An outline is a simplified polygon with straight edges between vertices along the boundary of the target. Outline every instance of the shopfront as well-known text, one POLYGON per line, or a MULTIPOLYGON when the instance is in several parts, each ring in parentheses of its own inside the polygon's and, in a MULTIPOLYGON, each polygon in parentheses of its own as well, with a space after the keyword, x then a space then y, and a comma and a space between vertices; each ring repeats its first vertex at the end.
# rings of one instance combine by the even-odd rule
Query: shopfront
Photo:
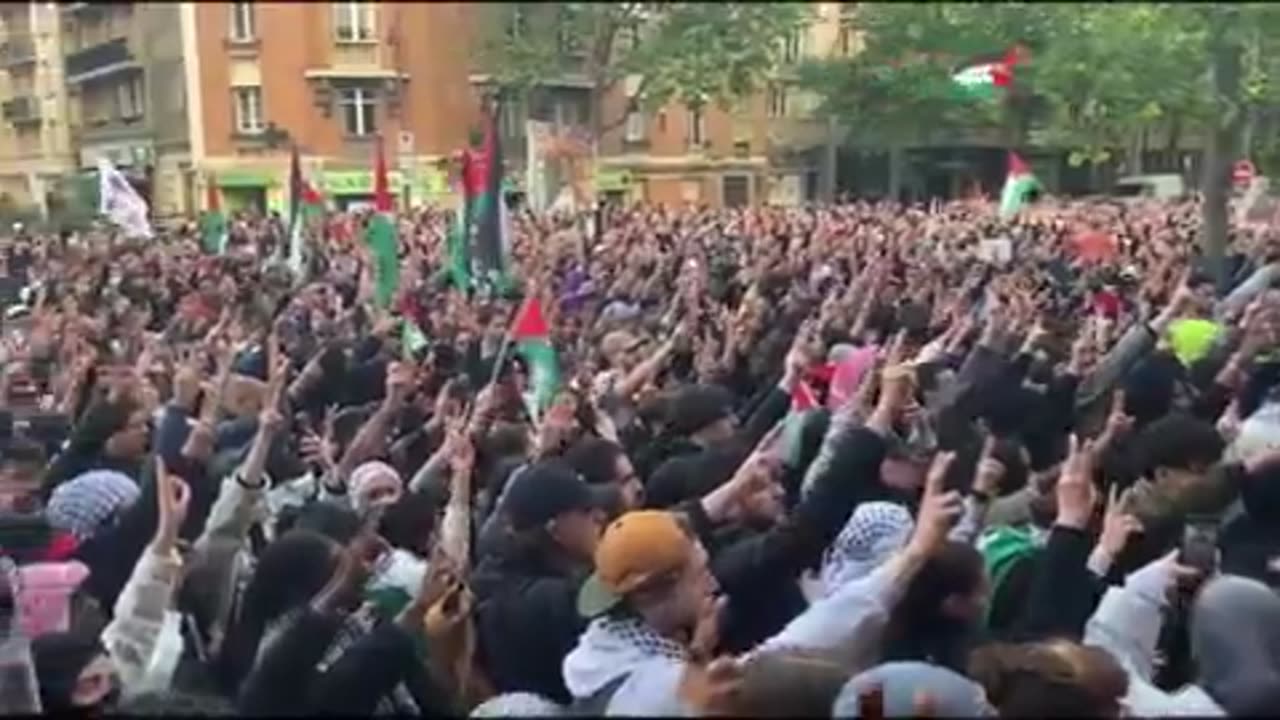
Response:
POLYGON ((268 194, 271 187, 275 184, 271 175, 265 172, 243 171, 224 171, 216 175, 215 180, 220 190, 223 210, 227 212, 252 212, 263 215, 270 209, 268 194))
MULTIPOLYGON (((416 173, 408 175, 398 170, 388 171, 389 188, 397 207, 413 206, 429 203, 440 203, 449 193, 447 177, 443 172, 430 168, 422 168, 416 173), (404 198, 407 189, 409 196, 404 198)), ((371 206, 374 198, 374 180, 372 171, 325 171, 321 176, 320 189, 336 209, 343 211, 371 206)))
POLYGON ((612 205, 620 205, 626 202, 633 186, 633 179, 630 171, 601 168, 597 167, 594 180, 595 189, 597 200, 612 205))

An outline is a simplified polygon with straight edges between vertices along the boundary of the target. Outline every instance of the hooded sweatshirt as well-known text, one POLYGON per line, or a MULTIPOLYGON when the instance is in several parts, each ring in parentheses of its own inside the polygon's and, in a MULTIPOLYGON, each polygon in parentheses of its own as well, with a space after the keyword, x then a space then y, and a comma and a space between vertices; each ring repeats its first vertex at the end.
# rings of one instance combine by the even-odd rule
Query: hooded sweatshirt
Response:
POLYGON ((1214 580, 1204 587, 1197 597, 1192 617, 1191 634, 1192 651, 1199 669, 1199 683, 1231 716, 1269 714, 1280 708, 1280 597, 1265 585, 1254 580, 1227 575, 1214 580))
MULTIPOLYGON (((610 716, 679 716, 693 714, 677 697, 687 658, 685 647, 663 637, 636 618, 605 617, 594 619, 563 663, 564 682, 575 699, 585 700, 616 684, 604 714, 610 716)), ((901 591, 887 568, 882 566, 867 576, 847 584, 810 607, 779 632, 752 651, 807 650, 836 653, 864 666, 873 657, 876 641, 897 593, 901 591)))
POLYGON ((1167 604, 1166 589, 1171 585, 1172 557, 1165 557, 1128 576, 1123 587, 1113 587, 1109 589, 1086 626, 1084 642, 1108 650, 1129 676, 1129 688, 1124 700, 1133 715, 1141 717, 1203 716, 1224 716, 1222 708, 1199 686, 1187 686, 1174 693, 1166 692, 1156 687, 1152 679, 1155 653, 1164 619, 1163 609, 1167 604))

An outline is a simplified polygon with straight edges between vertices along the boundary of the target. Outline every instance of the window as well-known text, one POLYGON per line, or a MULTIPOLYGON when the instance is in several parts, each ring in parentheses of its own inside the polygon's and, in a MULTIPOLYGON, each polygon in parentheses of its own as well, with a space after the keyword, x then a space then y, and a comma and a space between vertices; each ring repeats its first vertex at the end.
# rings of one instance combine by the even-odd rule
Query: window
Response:
POLYGON ((503 138, 518 138, 524 135, 524 108, 518 100, 506 100, 501 105, 501 111, 499 117, 499 129, 503 138))
POLYGON ((365 136, 375 134, 377 130, 376 121, 376 98, 373 90, 361 87, 343 88, 339 94, 339 104, 342 110, 346 135, 357 136, 365 136))
POLYGON ((643 111, 637 109, 628 112, 625 122, 624 138, 626 142, 636 143, 644 141, 645 137, 646 127, 645 116, 643 111))
POLYGON ((230 28, 230 40, 244 42, 253 40, 255 36, 254 15, 253 2, 233 2, 230 6, 231 15, 230 28))
POLYGON ((770 117, 780 118, 788 116, 788 102, 787 87, 780 85, 771 85, 768 91, 768 109, 770 117))
POLYGON ((145 109, 143 85, 142 77, 135 77, 122 84, 116 86, 118 117, 125 120, 138 118, 144 115, 145 109))
POLYGON ((705 119, 704 114, 701 108, 689 108, 688 144, 691 146, 703 146, 705 143, 705 119))
POLYGON ((795 62, 799 60, 801 54, 802 38, 801 31, 797 30, 787 36, 784 42, 784 50, 783 54, 785 62, 795 62))
POLYGON ((260 87, 253 86, 251 87, 238 87, 233 89, 235 128, 237 133, 249 135, 261 133, 264 128, 262 106, 262 93, 260 87))
POLYGON ((374 38, 373 5, 362 2, 340 2, 334 4, 334 17, 335 37, 340 42, 372 42, 374 38))

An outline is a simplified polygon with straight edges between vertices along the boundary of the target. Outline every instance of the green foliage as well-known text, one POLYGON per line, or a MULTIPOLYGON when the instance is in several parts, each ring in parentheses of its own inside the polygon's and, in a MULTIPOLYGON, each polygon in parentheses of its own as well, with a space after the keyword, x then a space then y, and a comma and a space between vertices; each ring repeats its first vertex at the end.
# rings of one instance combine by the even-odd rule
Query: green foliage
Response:
POLYGON ((598 99, 629 77, 637 78, 636 103, 652 108, 674 100, 693 106, 713 102, 725 105, 754 92, 780 62, 784 38, 807 26, 812 8, 802 3, 676 3, 496 3, 485 6, 488 15, 480 30, 480 64, 502 88, 522 93, 551 78, 576 77, 586 81, 598 99))
POLYGON ((1188 131, 1202 130, 1243 108, 1230 107, 1208 90, 1210 27, 1219 22, 1228 40, 1245 46, 1242 99, 1247 109, 1280 105, 1280 7, 1272 4, 1178 4, 1170 3, 1064 4, 910 4, 871 3, 860 5, 855 25, 866 34, 866 50, 858 56, 810 68, 802 77, 849 126, 884 134, 913 135, 926 126, 980 124, 1011 126, 1020 113, 1044 143, 1071 149, 1074 163, 1103 162, 1140 132, 1167 129, 1175 122, 1188 131), (946 76, 971 59, 996 57, 1018 43, 1030 49, 1030 60, 1016 67, 1013 98, 994 109, 956 103, 945 90, 946 76))

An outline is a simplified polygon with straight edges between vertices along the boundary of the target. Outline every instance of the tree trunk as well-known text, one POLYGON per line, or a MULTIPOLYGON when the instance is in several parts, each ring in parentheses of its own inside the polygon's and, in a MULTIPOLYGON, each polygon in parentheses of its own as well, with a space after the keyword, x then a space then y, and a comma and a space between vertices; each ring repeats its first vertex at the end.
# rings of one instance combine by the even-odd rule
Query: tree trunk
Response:
POLYGON ((905 150, 900 142, 895 141, 889 146, 889 165, 888 192, 889 198, 895 201, 899 200, 901 193, 903 181, 903 170, 905 150))
POLYGON ((1166 162, 1170 163, 1172 167, 1176 167, 1178 172, 1185 177, 1186 173, 1181 163, 1181 155, 1179 146, 1181 138, 1182 126, 1182 120, 1180 115, 1176 114, 1171 118, 1168 134, 1166 149, 1166 162))
POLYGON ((1128 151, 1129 156, 1126 164, 1129 170, 1129 174, 1136 175, 1143 174, 1142 141, 1143 130, 1137 129, 1133 134, 1130 140, 1128 151))
POLYGON ((838 153, 837 142, 838 122, 835 115, 828 115, 825 140, 823 170, 822 197, 825 202, 831 203, 835 201, 836 194, 838 153))
POLYGON ((1225 258, 1228 229, 1228 207, 1231 167, 1237 155, 1244 122, 1244 111, 1240 104, 1243 47, 1229 37, 1229 25, 1237 15, 1231 9, 1225 8, 1216 11, 1210 28, 1209 53, 1211 88, 1219 106, 1217 114, 1219 120, 1210 131, 1205 156, 1202 183, 1203 200, 1202 205, 1202 248, 1207 256, 1219 293, 1225 292, 1227 283, 1225 258))

